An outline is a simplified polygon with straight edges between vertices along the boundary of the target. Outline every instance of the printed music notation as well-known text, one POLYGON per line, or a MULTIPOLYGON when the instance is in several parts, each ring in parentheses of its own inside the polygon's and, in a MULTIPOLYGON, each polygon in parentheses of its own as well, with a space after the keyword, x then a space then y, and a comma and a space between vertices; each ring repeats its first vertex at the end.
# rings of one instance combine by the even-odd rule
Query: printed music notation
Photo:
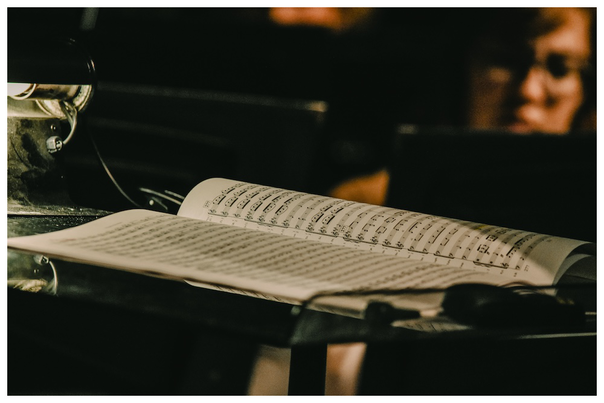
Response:
MULTIPOLYGON (((27 237, 9 238, 8 245, 12 248, 113 268, 235 290, 239 293, 282 301, 308 301, 318 294, 336 290, 415 288, 419 289, 442 288, 459 283, 478 282, 497 285, 526 284, 551 285, 576 263, 593 263, 594 245, 581 241, 456 220, 430 215, 239 182, 220 178, 213 178, 200 183, 187 195, 176 216, 140 209, 120 212, 71 229, 27 237)), ((322 305, 347 312, 360 312, 365 306, 364 298, 323 298, 322 305)), ((434 307, 433 301, 401 295, 383 296, 391 304, 403 307, 434 307)))
POLYGON ((332 243, 339 244, 344 243, 355 244, 359 247, 385 253, 423 259, 422 254, 445 264, 453 260, 459 260, 474 267, 481 267, 501 274, 505 271, 530 271, 530 265, 525 258, 538 244, 548 241, 548 236, 436 216, 386 207, 358 203, 321 196, 245 183, 238 183, 221 191, 216 197, 204 204, 211 216, 240 220, 240 226, 256 225, 271 231, 286 231, 295 236, 310 238, 332 238, 332 243))

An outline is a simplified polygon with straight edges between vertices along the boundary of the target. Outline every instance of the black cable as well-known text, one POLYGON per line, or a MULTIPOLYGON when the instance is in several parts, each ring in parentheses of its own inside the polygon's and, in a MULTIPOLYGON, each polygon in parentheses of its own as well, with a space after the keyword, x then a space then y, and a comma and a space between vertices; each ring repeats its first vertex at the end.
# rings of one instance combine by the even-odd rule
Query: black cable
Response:
MULTIPOLYGON (((316 299, 326 297, 384 295, 401 295, 439 293, 445 294, 441 308, 444 314, 462 323, 485 326, 528 325, 532 323, 549 324, 555 323, 578 324, 583 321, 587 312, 570 300, 558 299, 550 295, 536 292, 544 290, 555 289, 595 288, 595 284, 535 285, 525 284, 515 284, 507 286, 499 286, 477 283, 455 284, 447 288, 401 289, 359 289, 317 293, 306 300, 302 305, 300 312, 304 311, 316 299)), ((375 301, 368 303, 364 313, 365 319, 376 323, 389 324, 396 320, 414 319, 422 316, 421 311, 414 309, 397 308, 387 302, 375 301)))
POLYGON ((98 159, 108 176, 111 181, 120 193, 131 203, 138 208, 146 208, 132 199, 121 187, 113 176, 109 168, 104 161, 100 153, 91 131, 88 131, 90 139, 98 159))
MULTIPOLYGON (((358 289, 333 291, 325 291, 314 294, 304 302, 307 305, 319 298, 327 297, 350 296, 387 295, 423 294, 445 292, 454 286, 444 288, 395 288, 373 289, 366 289, 362 288, 358 289)), ((492 286, 512 291, 518 291, 522 290, 533 291, 553 289, 595 288, 595 284, 574 284, 552 285, 536 285, 515 283, 514 285, 492 286)), ((463 283, 473 285, 480 285, 483 283, 463 283)))

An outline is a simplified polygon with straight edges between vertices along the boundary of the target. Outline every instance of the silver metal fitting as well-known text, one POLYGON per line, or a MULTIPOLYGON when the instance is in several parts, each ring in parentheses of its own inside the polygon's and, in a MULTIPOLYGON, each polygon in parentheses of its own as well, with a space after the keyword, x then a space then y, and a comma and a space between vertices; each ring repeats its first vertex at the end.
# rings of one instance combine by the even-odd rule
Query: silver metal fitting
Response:
POLYGON ((46 140, 46 144, 48 152, 52 154, 53 153, 59 152, 62 148, 64 143, 62 139, 58 136, 51 136, 46 140))

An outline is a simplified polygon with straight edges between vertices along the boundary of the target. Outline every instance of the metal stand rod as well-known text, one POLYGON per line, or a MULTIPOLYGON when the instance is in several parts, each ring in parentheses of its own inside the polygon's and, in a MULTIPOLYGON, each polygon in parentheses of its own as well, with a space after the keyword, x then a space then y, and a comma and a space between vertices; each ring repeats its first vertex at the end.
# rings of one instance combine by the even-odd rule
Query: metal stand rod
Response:
POLYGON ((291 350, 291 356, 288 395, 325 395, 325 389, 326 364, 327 352, 327 345, 314 345, 312 346, 294 346, 291 350))

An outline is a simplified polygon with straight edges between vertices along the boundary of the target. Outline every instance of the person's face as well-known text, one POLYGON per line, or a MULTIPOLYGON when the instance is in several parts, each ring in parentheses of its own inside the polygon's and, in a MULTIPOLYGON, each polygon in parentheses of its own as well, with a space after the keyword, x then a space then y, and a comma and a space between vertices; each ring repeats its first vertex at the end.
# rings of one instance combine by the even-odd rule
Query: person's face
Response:
POLYGON ((561 19, 561 23, 554 30, 530 40, 518 49, 513 49, 473 63, 470 72, 469 114, 468 118, 469 126, 476 129, 501 129, 522 133, 539 132, 564 133, 570 130, 573 119, 583 100, 583 92, 581 71, 589 59, 590 50, 589 20, 587 15, 580 10, 572 9, 550 9, 541 11, 541 18, 548 18, 554 16, 561 19))

